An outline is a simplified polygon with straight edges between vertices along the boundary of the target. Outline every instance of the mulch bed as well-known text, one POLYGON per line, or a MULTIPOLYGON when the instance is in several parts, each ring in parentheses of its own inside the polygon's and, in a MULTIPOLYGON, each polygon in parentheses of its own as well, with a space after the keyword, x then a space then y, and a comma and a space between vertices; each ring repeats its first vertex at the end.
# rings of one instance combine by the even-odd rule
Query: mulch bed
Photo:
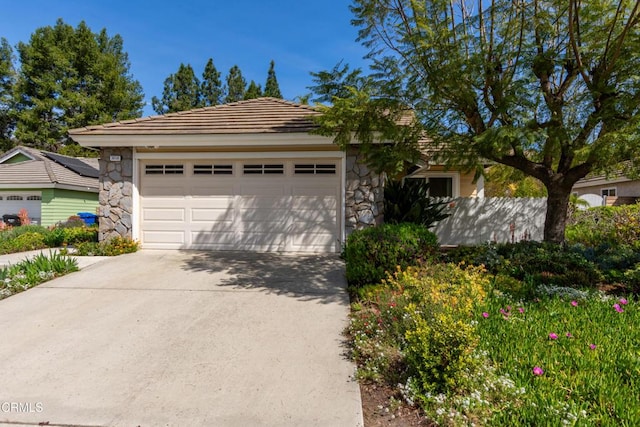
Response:
POLYGON ((364 427, 422 427, 435 426, 435 424, 429 421, 419 409, 407 406, 398 392, 391 387, 365 383, 360 385, 364 422, 364 427))

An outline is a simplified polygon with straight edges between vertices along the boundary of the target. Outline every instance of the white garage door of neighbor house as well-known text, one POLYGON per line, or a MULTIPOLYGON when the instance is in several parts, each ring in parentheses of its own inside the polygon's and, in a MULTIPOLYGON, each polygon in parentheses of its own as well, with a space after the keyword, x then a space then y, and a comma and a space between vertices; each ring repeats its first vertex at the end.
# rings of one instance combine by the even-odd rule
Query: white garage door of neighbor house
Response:
POLYGON ((185 248, 194 249, 267 251, 334 252, 339 251, 339 229, 341 182, 339 161, 335 159, 269 159, 260 161, 250 160, 209 160, 143 161, 140 166, 141 241, 144 248, 173 249, 185 248))
POLYGON ((0 192, 0 220, 4 214, 17 215, 21 209, 26 209, 30 220, 34 223, 39 223, 41 216, 41 192, 0 192))

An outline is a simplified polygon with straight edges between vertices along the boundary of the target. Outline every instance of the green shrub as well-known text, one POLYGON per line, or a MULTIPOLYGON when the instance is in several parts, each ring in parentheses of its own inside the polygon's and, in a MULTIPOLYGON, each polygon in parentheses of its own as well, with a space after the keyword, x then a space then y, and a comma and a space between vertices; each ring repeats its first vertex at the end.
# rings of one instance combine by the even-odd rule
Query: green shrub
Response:
POLYGON ((386 224, 361 230, 354 231, 347 239, 344 251, 344 256, 346 263, 346 275, 350 288, 353 290, 366 285, 379 283, 387 276, 387 272, 393 272, 399 267, 403 269, 432 257, 436 254, 438 247, 437 237, 424 226, 415 224, 405 223, 401 224, 386 224))
POLYGON ((571 244, 580 244, 590 247, 597 247, 603 245, 613 246, 628 245, 639 247, 640 237, 640 204, 591 208, 583 211, 579 211, 574 214, 566 228, 565 237, 567 242, 571 244))
POLYGON ((54 226, 57 228, 75 228, 86 227, 86 225, 83 220, 79 216, 75 215, 71 215, 67 220, 59 222, 54 226))
POLYGON ((447 202, 439 202, 428 196, 429 184, 424 180, 413 180, 397 181, 389 179, 385 182, 384 193, 384 214, 385 222, 390 224, 407 223, 411 223, 423 225, 430 228, 437 222, 448 217, 450 214, 443 212, 447 205, 447 202))
POLYGON ((500 247, 498 252, 508 260, 504 271, 509 275, 520 280, 529 279, 536 284, 547 284, 564 287, 585 288, 593 288, 604 278, 595 264, 589 261, 579 252, 571 248, 550 243, 530 242, 521 242, 514 244, 507 244, 500 247))
POLYGON ((76 254, 82 256, 114 256, 138 251, 139 246, 138 242, 128 238, 117 237, 104 242, 80 242, 75 244, 76 254))
POLYGON ((46 228, 38 225, 24 225, 26 226, 13 227, 0 232, 0 243, 5 241, 12 240, 19 236, 23 234, 30 233, 36 233, 44 235, 50 231, 46 228))
POLYGON ((0 253, 13 253, 46 248, 43 235, 37 232, 28 232, 17 235, 18 236, 10 240, 5 240, 0 243, 0 253))
POLYGON ((83 226, 79 227, 56 227, 49 232, 45 237, 45 242, 48 247, 58 247, 64 245, 73 245, 82 242, 93 242, 97 241, 97 236, 98 232, 96 227, 90 227, 83 226))
POLYGON ((444 256, 445 261, 457 264, 462 263, 477 266, 483 265, 489 272, 496 273, 505 266, 505 256, 498 253, 498 245, 493 243, 489 243, 473 246, 459 246, 448 250, 444 256))
POLYGON ((622 282, 627 286, 629 292, 636 294, 640 294, 640 262, 632 268, 625 271, 622 278, 622 282))

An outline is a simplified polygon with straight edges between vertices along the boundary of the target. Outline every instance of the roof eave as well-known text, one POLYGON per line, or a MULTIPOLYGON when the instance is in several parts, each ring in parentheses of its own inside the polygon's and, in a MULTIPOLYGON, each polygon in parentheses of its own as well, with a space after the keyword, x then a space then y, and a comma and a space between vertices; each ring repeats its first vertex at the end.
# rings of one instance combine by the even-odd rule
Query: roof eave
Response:
POLYGON ((282 133, 272 132, 267 133, 217 134, 131 134, 90 134, 84 133, 70 134, 71 138, 84 147, 242 147, 253 147, 277 145, 333 145, 333 138, 311 134, 307 132, 292 132, 282 133))

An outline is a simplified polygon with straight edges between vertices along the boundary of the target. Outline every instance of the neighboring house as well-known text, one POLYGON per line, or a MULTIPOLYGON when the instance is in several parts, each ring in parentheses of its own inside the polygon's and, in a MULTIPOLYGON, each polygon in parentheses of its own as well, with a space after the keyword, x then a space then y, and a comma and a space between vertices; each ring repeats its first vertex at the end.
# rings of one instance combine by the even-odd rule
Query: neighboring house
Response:
MULTIPOLYGON (((339 252, 345 237, 351 230, 376 224, 382 220, 383 179, 363 164, 356 147, 344 153, 327 137, 310 134, 316 127, 311 117, 320 113, 311 107, 273 98, 261 98, 223 105, 72 130, 69 135, 82 146, 100 148, 100 240, 122 235, 140 240, 143 248, 325 252, 339 252)), ((468 183, 471 177, 455 172, 425 171, 425 176, 448 179, 453 196, 473 196, 479 190, 468 183)))
POLYGON ((592 205, 614 205, 634 203, 640 199, 640 180, 636 179, 631 179, 620 173, 607 177, 603 175, 593 176, 589 176, 577 182, 573 188, 573 193, 585 199, 592 205))
POLYGON ((80 212, 95 213, 98 206, 99 175, 97 159, 79 158, 70 157, 22 146, 18 146, 0 156, 0 220, 4 214, 16 214, 22 209, 26 209, 32 222, 46 226, 52 225, 80 212))

